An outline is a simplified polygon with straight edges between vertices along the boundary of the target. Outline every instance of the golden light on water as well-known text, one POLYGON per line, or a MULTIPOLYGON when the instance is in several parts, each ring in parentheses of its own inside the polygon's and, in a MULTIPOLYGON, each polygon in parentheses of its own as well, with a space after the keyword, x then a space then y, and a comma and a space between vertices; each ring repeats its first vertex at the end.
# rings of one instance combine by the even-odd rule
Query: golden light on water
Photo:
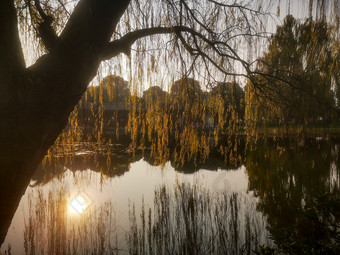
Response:
POLYGON ((81 214, 89 207, 90 203, 90 202, 86 196, 82 194, 80 194, 75 197, 69 202, 69 207, 72 211, 76 213, 81 214))

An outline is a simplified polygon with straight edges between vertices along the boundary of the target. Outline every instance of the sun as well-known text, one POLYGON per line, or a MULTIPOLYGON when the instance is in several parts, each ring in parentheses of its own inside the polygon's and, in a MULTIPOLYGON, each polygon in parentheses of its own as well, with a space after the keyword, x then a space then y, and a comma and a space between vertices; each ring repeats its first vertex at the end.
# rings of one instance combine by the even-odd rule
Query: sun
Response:
POLYGON ((74 212, 78 214, 82 214, 89 206, 90 204, 87 198, 82 194, 80 194, 78 195, 72 199, 71 200, 69 203, 69 208, 74 212))

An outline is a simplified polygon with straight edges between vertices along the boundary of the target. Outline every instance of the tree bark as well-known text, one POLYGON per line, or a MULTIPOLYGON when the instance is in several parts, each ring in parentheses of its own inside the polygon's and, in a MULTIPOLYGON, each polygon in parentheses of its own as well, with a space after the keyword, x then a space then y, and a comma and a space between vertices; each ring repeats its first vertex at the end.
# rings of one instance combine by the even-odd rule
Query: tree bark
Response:
POLYGON ((25 67, 17 26, 16 10, 12 0, 1 0, 0 5, 1 12, 0 17, 0 78, 0 230, 0 246, 3 242, 21 197, 25 191, 36 168, 67 122, 69 115, 85 91, 89 83, 95 75, 100 63, 103 50, 108 43, 117 24, 131 0, 80 0, 59 38, 57 45, 47 54, 41 57, 35 64, 28 68, 25 67))

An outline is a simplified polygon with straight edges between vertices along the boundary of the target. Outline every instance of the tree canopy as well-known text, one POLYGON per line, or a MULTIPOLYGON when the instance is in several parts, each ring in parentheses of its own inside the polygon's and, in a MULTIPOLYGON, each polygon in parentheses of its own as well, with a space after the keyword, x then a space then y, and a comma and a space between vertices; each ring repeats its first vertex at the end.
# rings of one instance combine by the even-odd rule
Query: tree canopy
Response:
POLYGON ((98 86, 89 86, 86 92, 85 97, 85 102, 92 102, 103 103, 116 102, 124 103, 128 100, 130 93, 129 86, 128 82, 121 77, 112 75, 107 75, 98 86))
POLYGON ((324 20, 316 21, 308 19, 304 22, 300 22, 290 15, 286 17, 282 26, 278 26, 277 31, 271 38, 268 50, 259 61, 258 71, 262 74, 256 77, 259 88, 250 83, 247 89, 248 96, 247 101, 248 118, 253 120, 264 121, 271 123, 282 124, 304 125, 310 122, 314 122, 318 120, 329 121, 336 117, 338 107, 335 100, 335 92, 338 93, 339 82, 338 79, 340 70, 338 64, 339 53, 338 46, 339 41, 334 38, 334 28, 324 20))

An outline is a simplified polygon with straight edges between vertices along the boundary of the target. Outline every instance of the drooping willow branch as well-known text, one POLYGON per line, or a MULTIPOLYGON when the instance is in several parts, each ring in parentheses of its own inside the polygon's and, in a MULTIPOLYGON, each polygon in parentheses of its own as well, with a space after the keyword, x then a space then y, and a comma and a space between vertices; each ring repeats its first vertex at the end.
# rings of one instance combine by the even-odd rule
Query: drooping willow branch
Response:
MULTIPOLYGON (((194 48, 182 34, 186 33, 192 36, 195 42, 198 38, 209 46, 213 53, 215 53, 222 58, 226 58, 240 62, 245 68, 249 72, 249 67, 248 63, 241 58, 232 48, 232 47, 225 42, 220 40, 211 40, 209 39, 201 33, 189 27, 183 26, 174 26, 172 27, 158 27, 148 28, 142 29, 127 33, 119 39, 116 40, 109 43, 103 52, 102 59, 105 60, 111 59, 121 53, 123 53, 129 56, 131 51, 131 47, 136 41, 145 37, 160 34, 174 34, 178 37, 182 44, 185 49, 192 55, 201 57, 205 60, 207 60, 217 68, 218 70, 227 75, 235 75, 235 73, 229 72, 217 63, 213 58, 209 56, 205 49, 202 49, 196 42, 194 48), (219 49, 219 46, 223 46, 233 54, 229 54, 219 49)), ((240 76, 244 76, 244 74, 239 74, 240 76)))

